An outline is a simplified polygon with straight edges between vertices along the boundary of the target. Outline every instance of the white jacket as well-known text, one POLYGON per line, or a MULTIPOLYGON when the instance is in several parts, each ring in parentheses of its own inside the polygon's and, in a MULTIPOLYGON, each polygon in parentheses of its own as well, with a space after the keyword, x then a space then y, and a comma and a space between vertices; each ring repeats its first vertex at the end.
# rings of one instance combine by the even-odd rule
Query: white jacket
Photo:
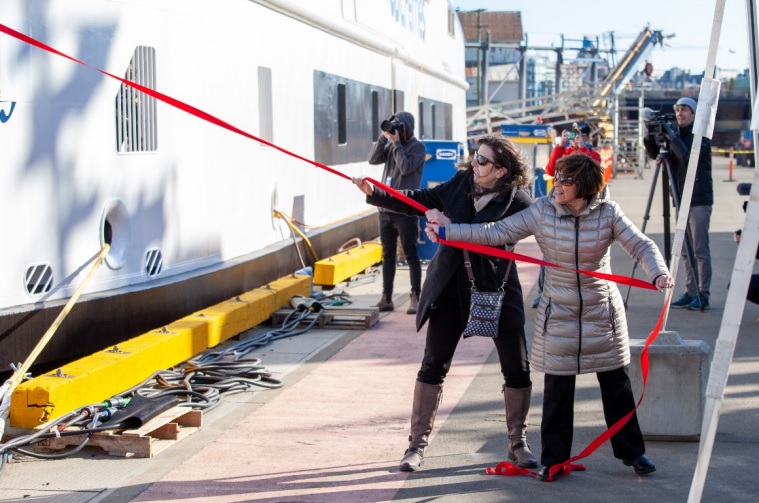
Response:
MULTIPOLYGON (((535 322, 531 361, 534 370, 556 375, 570 375, 614 370, 630 362, 629 342, 623 302, 616 283, 563 269, 546 267, 543 293, 535 322)), ((445 239, 465 241, 496 246, 514 242, 534 234, 546 261, 574 269, 610 273, 610 245, 616 240, 627 253, 637 261, 652 281, 661 274, 668 274, 668 269, 656 245, 626 218, 618 204, 609 200, 606 191, 594 197, 577 218, 566 208, 556 203, 552 194, 536 201, 528 208, 506 219, 486 224, 451 224, 445 227, 445 239)))

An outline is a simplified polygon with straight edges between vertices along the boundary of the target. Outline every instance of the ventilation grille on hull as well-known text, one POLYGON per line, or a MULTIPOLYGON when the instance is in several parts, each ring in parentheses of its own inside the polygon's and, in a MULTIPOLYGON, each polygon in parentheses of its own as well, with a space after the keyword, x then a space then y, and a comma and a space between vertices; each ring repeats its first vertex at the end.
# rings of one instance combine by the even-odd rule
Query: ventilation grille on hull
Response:
POLYGON ((46 293, 50 291, 53 281, 53 272, 52 267, 46 264, 32 265, 27 269, 24 280, 26 292, 30 295, 38 295, 46 293))
POLYGON ((156 249, 151 249, 146 253, 145 268, 146 274, 150 277, 158 276, 162 269, 162 255, 161 251, 156 249))
MULTIPOLYGON (((121 84, 115 100, 116 124, 116 146, 119 153, 156 151, 157 145, 156 99, 126 84, 121 84)), ((123 78, 151 89, 155 89, 156 83, 155 49, 151 47, 138 46, 135 51, 123 78)))

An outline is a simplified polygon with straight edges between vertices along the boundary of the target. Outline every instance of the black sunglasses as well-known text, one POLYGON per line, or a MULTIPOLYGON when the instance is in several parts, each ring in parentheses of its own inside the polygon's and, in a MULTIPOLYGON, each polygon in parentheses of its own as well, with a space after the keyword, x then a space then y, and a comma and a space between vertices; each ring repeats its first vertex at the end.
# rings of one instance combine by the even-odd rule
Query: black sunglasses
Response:
POLYGON ((489 163, 493 163, 494 167, 498 167, 495 163, 484 156, 478 153, 474 153, 474 160, 481 166, 485 166, 489 163))
POLYGON ((555 183, 559 183, 563 186, 568 187, 573 185, 577 182, 574 178, 570 177, 563 177, 558 174, 556 174, 554 178, 555 182, 555 183))

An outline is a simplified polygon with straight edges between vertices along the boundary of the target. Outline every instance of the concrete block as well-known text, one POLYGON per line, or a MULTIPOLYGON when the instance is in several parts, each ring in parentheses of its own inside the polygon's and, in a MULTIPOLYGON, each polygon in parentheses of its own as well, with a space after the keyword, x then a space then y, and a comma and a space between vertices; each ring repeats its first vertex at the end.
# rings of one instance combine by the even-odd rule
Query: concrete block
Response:
MULTIPOLYGON (((648 349, 649 372, 643 401, 636 412, 644 438, 651 440, 699 441, 705 402, 705 392, 708 379, 710 360, 710 348, 706 342, 695 340, 683 340, 677 332, 666 331, 660 333, 648 349)), ((640 358, 646 341, 642 339, 630 339, 631 360, 630 369, 630 377, 635 398, 640 396, 643 386, 643 380, 640 358)))

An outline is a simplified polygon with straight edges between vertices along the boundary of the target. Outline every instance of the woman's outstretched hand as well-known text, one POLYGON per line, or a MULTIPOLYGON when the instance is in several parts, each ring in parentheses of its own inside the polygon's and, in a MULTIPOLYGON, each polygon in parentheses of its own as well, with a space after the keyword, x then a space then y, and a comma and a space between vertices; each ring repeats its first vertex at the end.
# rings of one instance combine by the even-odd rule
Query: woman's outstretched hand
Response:
POLYGON ((451 220, 438 209, 429 209, 425 214, 426 219, 430 222, 443 226, 450 224, 451 220))
POLYGON ((438 231, 439 225, 434 223, 428 222, 426 225, 425 232, 428 238, 431 242, 436 243, 439 241, 438 231))
POLYGON ((662 292, 665 288, 671 288, 675 285, 671 276, 667 274, 662 274, 656 278, 655 282, 655 286, 662 292))
POLYGON ((363 193, 368 196, 372 196, 374 191, 374 186, 367 182, 362 176, 361 178, 357 177, 352 177, 351 180, 358 188, 363 193))

